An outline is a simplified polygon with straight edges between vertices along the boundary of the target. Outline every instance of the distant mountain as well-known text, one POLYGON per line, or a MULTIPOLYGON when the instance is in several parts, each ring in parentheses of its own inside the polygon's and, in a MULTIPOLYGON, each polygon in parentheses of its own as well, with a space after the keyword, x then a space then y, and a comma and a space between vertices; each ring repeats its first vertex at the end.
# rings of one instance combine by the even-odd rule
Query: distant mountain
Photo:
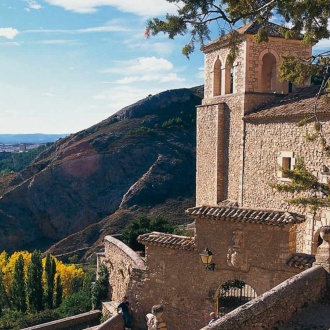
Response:
POLYGON ((34 163, 23 171, 0 178, 0 252, 4 249, 8 252, 25 248, 30 249, 39 248, 45 250, 55 243, 50 250, 54 255, 65 254, 87 255, 102 245, 102 239, 105 235, 119 233, 131 220, 143 215, 150 216, 161 215, 173 223, 181 224, 191 220, 184 215, 184 209, 195 205, 195 183, 196 111, 195 106, 201 104, 203 86, 197 88, 172 90, 148 97, 123 109, 102 122, 85 130, 58 140, 37 157, 34 163))
POLYGON ((54 142, 61 138, 65 138, 68 134, 47 134, 37 133, 35 134, 0 134, 0 144, 17 144, 21 143, 38 144, 42 144, 50 142, 54 142))

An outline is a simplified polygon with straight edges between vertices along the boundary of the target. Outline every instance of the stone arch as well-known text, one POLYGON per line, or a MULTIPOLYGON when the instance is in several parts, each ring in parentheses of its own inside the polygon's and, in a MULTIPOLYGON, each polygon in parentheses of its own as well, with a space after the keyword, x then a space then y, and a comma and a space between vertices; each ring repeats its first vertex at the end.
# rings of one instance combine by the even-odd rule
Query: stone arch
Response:
POLYGON ((311 254, 316 254, 318 246, 320 246, 321 245, 323 241, 321 237, 320 236, 320 231, 322 227, 321 227, 317 229, 313 234, 311 245, 311 254))
POLYGON ((276 52, 272 50, 266 49, 260 53, 259 58, 259 92, 270 92, 274 93, 278 92, 278 85, 279 81, 278 77, 279 71, 279 64, 280 62, 279 57, 276 52))
POLYGON ((216 293, 216 297, 217 311, 219 316, 222 316, 239 307, 240 306, 257 297, 257 294, 254 288, 245 282, 241 280, 237 279, 229 280, 222 283, 219 287, 216 293))
POLYGON ((225 94, 230 94, 236 92, 236 88, 235 83, 236 77, 235 66, 233 65, 226 65, 225 70, 225 90, 225 94))
POLYGON ((222 94, 222 62, 218 55, 217 57, 213 64, 213 96, 218 96, 222 94))

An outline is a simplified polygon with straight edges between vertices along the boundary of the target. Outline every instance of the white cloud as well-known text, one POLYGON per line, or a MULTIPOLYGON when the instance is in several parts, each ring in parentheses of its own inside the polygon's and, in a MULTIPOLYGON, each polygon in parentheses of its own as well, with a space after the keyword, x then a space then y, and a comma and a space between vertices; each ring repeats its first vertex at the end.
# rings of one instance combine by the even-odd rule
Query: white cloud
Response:
POLYGON ((141 57, 126 61, 114 61, 115 66, 102 72, 106 73, 117 74, 123 77, 118 79, 113 82, 113 83, 122 85, 126 84, 130 84, 138 82, 151 82, 156 83, 181 82, 186 80, 179 76, 175 71, 173 64, 167 60, 163 58, 149 57, 141 57))
POLYGON ((54 94, 52 93, 46 92, 42 94, 43 96, 50 97, 54 97, 54 94))
POLYGON ((93 13, 97 11, 98 7, 105 6, 110 6, 114 7, 123 12, 130 13, 140 16, 147 17, 166 14, 167 13, 173 13, 177 8, 174 4, 170 3, 165 0, 46 0, 49 4, 62 7, 66 10, 84 14, 87 13, 93 13))
POLYGON ((70 34, 79 34, 90 33, 111 32, 116 32, 129 31, 129 29, 125 27, 114 25, 112 26, 108 25, 110 26, 105 26, 93 27, 89 28, 72 30, 60 29, 56 29, 52 30, 48 29, 28 30, 22 31, 22 33, 49 33, 70 34))
POLYGON ((30 11, 30 9, 37 10, 41 9, 43 7, 34 0, 24 0, 28 5, 27 9, 26 7, 25 10, 30 11))
POLYGON ((18 42, 11 41, 13 42, 0 42, 0 46, 17 46, 22 45, 18 42))
POLYGON ((314 46, 313 47, 313 52, 317 51, 318 52, 325 51, 329 49, 330 45, 330 39, 322 39, 314 46))
POLYGON ((19 32, 18 30, 11 27, 9 28, 0 28, 0 37, 4 37, 8 39, 13 39, 19 32))
POLYGON ((180 78, 176 73, 171 73, 169 74, 162 75, 164 74, 151 75, 135 76, 133 76, 125 77, 121 79, 115 81, 115 83, 120 84, 129 84, 135 82, 141 81, 148 82, 156 81, 162 83, 177 81, 177 82, 184 81, 186 80, 184 78, 180 78))
POLYGON ((163 58, 149 57, 141 57, 126 61, 116 61, 114 62, 116 66, 112 68, 104 70, 103 72, 110 73, 120 73, 128 75, 140 72, 140 73, 151 72, 168 71, 173 69, 172 63, 167 60, 163 58))
POLYGON ((69 44, 75 43, 75 41, 73 40, 58 39, 55 39, 51 40, 43 40, 38 42, 38 44, 54 45, 69 44))

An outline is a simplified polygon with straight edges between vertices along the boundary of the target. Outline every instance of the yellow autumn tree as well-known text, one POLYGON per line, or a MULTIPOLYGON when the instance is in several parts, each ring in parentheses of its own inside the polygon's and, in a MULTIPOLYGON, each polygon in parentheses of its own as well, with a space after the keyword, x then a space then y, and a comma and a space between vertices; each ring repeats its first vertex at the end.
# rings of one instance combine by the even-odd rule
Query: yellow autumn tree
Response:
POLYGON ((78 268, 74 265, 72 264, 68 265, 62 264, 64 263, 60 261, 56 259, 55 258, 56 264, 56 274, 60 276, 63 288, 63 297, 70 295, 74 292, 74 289, 75 283, 82 283, 84 278, 84 272, 82 268, 78 268))
POLYGON ((8 295, 10 294, 10 290, 12 283, 13 276, 14 272, 15 264, 20 254, 21 255, 22 255, 24 262, 24 272, 26 272, 27 266, 30 263, 31 259, 31 255, 32 254, 27 251, 18 251, 7 257, 7 262, 4 263, 1 268, 2 258, 2 254, 4 259, 5 257, 6 252, 4 252, 0 255, 0 265, 3 275, 3 281, 6 291, 8 295))
MULTIPOLYGON (((73 293, 76 286, 82 284, 84 277, 84 273, 83 269, 77 267, 71 264, 67 265, 55 258, 54 257, 56 265, 56 276, 60 276, 63 289, 63 297, 64 297, 73 293)), ((10 295, 10 290, 12 283, 15 263, 19 256, 22 255, 24 262, 24 271, 26 276, 27 267, 31 260, 32 253, 25 251, 18 251, 9 256, 4 250, 0 255, 0 269, 3 275, 3 281, 5 288, 7 294, 10 295)), ((45 267, 45 262, 46 258, 42 259, 43 270, 45 267)), ((43 274, 43 285, 45 285, 45 274, 43 274)))

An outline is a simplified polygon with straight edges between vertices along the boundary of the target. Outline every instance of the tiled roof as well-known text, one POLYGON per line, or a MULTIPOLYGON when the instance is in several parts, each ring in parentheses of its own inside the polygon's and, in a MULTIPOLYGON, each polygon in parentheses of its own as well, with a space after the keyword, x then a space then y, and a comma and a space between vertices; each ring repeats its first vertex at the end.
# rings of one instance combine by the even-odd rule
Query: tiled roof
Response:
MULTIPOLYGON (((258 22, 257 21, 253 21, 249 23, 248 23, 241 27, 236 30, 241 34, 257 34, 260 28, 262 27, 268 31, 268 35, 274 37, 279 37, 284 38, 284 34, 280 31, 285 27, 269 22, 263 22, 262 25, 258 22)), ((301 35, 296 39, 301 39, 304 37, 301 35)))
MULTIPOLYGON (((311 87, 300 88, 297 92, 291 93, 284 97, 268 103, 252 110, 250 114, 244 116, 244 121, 272 120, 278 118, 303 118, 307 116, 312 116, 317 94, 320 86, 309 86, 311 87)), ((317 114, 324 117, 325 116, 330 117, 330 103, 327 102, 325 95, 322 95, 317 103, 317 114)))
POLYGON ((305 217, 301 215, 282 211, 249 209, 236 207, 212 206, 201 206, 197 207, 186 209, 186 214, 194 218, 206 218, 218 220, 227 221, 247 223, 253 223, 278 226, 291 225, 297 224, 305 221, 305 217))
POLYGON ((301 269, 306 269, 312 267, 313 262, 315 262, 315 256, 313 255, 301 253, 294 253, 287 262, 287 266, 288 264, 289 266, 301 269))
MULTIPOLYGON (((274 23, 268 22, 263 22, 262 25, 258 22, 256 21, 252 21, 236 29, 236 30, 240 35, 249 34, 253 34, 251 35, 257 34, 261 26, 267 30, 270 37, 277 37, 284 38, 284 36, 281 31, 281 29, 285 28, 281 26, 274 23)), ((229 33, 214 40, 202 47, 203 52, 204 51, 208 49, 214 45, 225 42, 229 39, 230 31, 229 33)), ((299 35, 296 39, 302 40, 303 36, 304 35, 299 35)))
POLYGON ((158 232, 154 232, 150 233, 144 234, 138 237, 138 242, 142 243, 143 244, 147 244, 165 247, 176 249, 187 250, 194 250, 195 248, 195 241, 193 237, 175 235, 171 234, 167 234, 158 232))

